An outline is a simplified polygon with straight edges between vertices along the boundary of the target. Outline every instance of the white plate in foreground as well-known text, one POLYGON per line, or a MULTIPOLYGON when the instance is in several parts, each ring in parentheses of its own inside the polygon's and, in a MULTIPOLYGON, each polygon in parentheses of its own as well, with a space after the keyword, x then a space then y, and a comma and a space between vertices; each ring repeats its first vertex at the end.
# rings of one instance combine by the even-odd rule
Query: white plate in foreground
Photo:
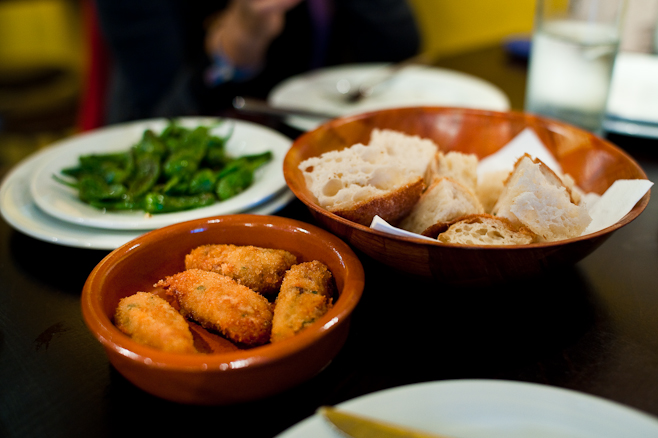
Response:
MULTIPOLYGON (((495 380, 448 380, 399 387, 370 394, 339 404, 339 408, 358 414, 414 428, 458 438, 604 438, 621 437, 648 438, 658 436, 658 419, 619 404, 586 394, 554 387, 529 383, 495 380)), ((281 433, 278 438, 336 438, 341 436, 317 414, 281 433)))
MULTIPOLYGON (((48 149, 36 153, 25 159, 9 172, 0 186, 0 212, 6 221, 14 228, 31 237, 47 242, 64 246, 103 250, 113 250, 144 233, 149 230, 111 230, 82 226, 60 220, 45 213, 36 206, 30 194, 29 186, 34 170, 41 165, 43 159, 48 159, 48 149)), ((244 212, 251 214, 271 214, 281 209, 293 199, 295 195, 286 187, 272 199, 244 212)))
MULTIPOLYGON (((270 151, 274 159, 256 171, 254 183, 246 190, 232 198, 206 207, 180 212, 149 215, 139 211, 123 212, 104 211, 85 204, 77 196, 77 191, 54 180, 52 174, 59 174, 62 169, 77 165, 79 156, 85 154, 125 151, 140 140, 145 129, 150 129, 159 134, 167 125, 168 121, 164 119, 155 119, 112 126, 64 140, 48 147, 48 156, 35 171, 30 186, 31 196, 38 207, 55 218, 81 226, 119 230, 150 230, 180 222, 197 218, 243 212, 271 199, 286 186, 282 170, 284 157, 293 142, 287 137, 259 124, 233 119, 222 119, 223 123, 213 130, 213 134, 222 135, 234 129, 226 147, 226 152, 234 157, 270 151)), ((187 117, 177 119, 182 126, 191 127, 215 124, 221 119, 187 117)))
MULTIPOLYGON (((446 69, 414 65, 406 67, 396 73, 394 77, 374 90, 372 95, 354 104, 346 103, 337 90, 336 84, 341 80, 347 79, 351 84, 359 84, 365 80, 379 75, 387 68, 387 64, 347 64, 318 70, 289 78, 275 87, 268 97, 268 102, 275 107, 290 107, 323 112, 339 116, 355 114, 374 110, 413 106, 443 106, 464 107, 498 111, 508 110, 510 106, 508 97, 499 89, 490 83, 476 77, 463 73, 446 69)), ((289 125, 304 131, 314 129, 325 120, 302 117, 291 117, 285 120, 289 125)))

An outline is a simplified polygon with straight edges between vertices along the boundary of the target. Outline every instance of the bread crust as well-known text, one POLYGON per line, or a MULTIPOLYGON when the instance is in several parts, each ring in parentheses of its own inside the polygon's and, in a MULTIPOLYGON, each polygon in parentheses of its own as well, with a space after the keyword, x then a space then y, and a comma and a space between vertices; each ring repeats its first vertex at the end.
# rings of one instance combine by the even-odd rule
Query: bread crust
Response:
POLYGON ((420 198, 426 186, 422 177, 416 180, 384 195, 360 202, 347 209, 328 210, 335 214, 349 220, 368 227, 376 214, 386 221, 392 224, 395 224, 408 214, 420 198))
POLYGON ((537 239, 537 235, 525 226, 515 224, 506 218, 502 217, 497 217, 487 213, 482 213, 480 214, 471 214, 460 217, 448 222, 437 223, 428 228, 421 234, 427 237, 436 238, 442 233, 448 230, 453 225, 459 222, 466 223, 473 223, 484 220, 493 220, 498 221, 512 231, 527 234, 535 240, 537 239))
POLYGON ((402 229, 420 234, 432 233, 443 224, 469 214, 483 213, 484 209, 476 195, 467 187, 449 177, 443 177, 435 181, 423 194, 416 205, 412 209, 409 215, 404 218, 399 225, 402 229))
MULTIPOLYGON (((529 159, 535 164, 538 165, 541 172, 547 180, 550 183, 558 187, 564 187, 568 194, 572 203, 578 205, 580 198, 577 193, 573 194, 572 186, 568 184, 556 173, 551 168, 538 158, 532 157, 530 154, 526 153, 524 155, 518 158, 514 165, 514 170, 518 167, 523 159, 527 157, 529 159)), ((512 172, 511 171, 504 183, 506 185, 512 176, 512 172)))
POLYGON ((514 245, 535 243, 538 239, 538 236, 528 228, 524 226, 517 226, 507 219, 502 217, 498 217, 488 214, 474 214, 462 217, 448 224, 444 224, 445 228, 435 235, 438 240, 444 243, 456 243, 450 241, 451 237, 447 235, 454 225, 460 225, 480 224, 485 225, 488 230, 497 234, 499 239, 497 243, 486 242, 486 239, 482 239, 481 245, 493 245, 497 244, 504 245, 514 245))
POLYGON ((432 225, 427 228, 420 234, 424 236, 437 239, 438 235, 444 232, 455 222, 462 219, 458 218, 456 221, 446 222, 439 222, 432 225))
POLYGON ((426 178, 428 164, 439 148, 433 141, 395 131, 376 128, 372 130, 370 142, 366 145, 359 143, 340 150, 333 150, 305 160, 297 166, 303 173, 307 187, 316 200, 319 206, 331 212, 368 227, 374 216, 378 215, 388 221, 395 222, 403 215, 409 212, 409 205, 415 203, 427 185, 426 178))
POLYGON ((507 217, 513 224, 523 225, 530 229, 545 241, 553 241, 579 236, 592 220, 585 207, 576 205, 572 200, 572 196, 558 176, 539 160, 525 154, 517 162, 513 171, 508 178, 504 188, 493 210, 493 214, 499 217, 507 217))

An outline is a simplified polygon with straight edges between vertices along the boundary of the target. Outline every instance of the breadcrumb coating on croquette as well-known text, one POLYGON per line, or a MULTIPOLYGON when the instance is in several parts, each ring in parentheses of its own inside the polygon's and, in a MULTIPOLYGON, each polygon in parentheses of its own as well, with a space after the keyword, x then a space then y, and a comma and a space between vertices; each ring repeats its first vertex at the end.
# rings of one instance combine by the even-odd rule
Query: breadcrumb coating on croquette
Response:
POLYGON ((293 265, 298 262, 296 256, 287 251, 279 249, 264 248, 253 246, 239 246, 231 244, 212 244, 201 246, 194 249, 185 257, 185 269, 200 269, 215 272, 229 277, 257 292, 266 295, 278 292, 285 273, 293 265))
POLYGON ((274 313, 272 327, 271 342, 277 342, 292 337, 324 315, 332 306, 334 287, 332 275, 327 266, 318 261, 311 261, 295 265, 285 274, 280 291, 275 302, 274 313))
POLYGON ((179 303, 181 314, 187 318, 195 321, 205 328, 219 332, 234 342, 249 346, 254 346, 264 344, 269 340, 273 315, 271 303, 264 297, 245 286, 226 276, 214 272, 198 269, 189 269, 165 278, 157 283, 155 287, 162 287, 170 293, 175 293, 179 303))
POLYGON ((133 295, 124 298, 120 300, 115 312, 115 325, 123 332, 137 342, 166 352, 187 353, 196 353, 193 338, 187 322, 179 312, 165 300, 153 294, 145 292, 138 292, 133 295))

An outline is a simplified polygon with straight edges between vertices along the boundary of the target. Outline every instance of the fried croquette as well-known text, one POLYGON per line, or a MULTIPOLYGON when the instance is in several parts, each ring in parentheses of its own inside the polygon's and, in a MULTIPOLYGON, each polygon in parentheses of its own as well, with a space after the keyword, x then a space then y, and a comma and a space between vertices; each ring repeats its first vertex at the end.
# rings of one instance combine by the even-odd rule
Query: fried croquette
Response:
POLYGON ((317 320, 327 312, 332 306, 334 287, 332 276, 326 265, 318 261, 312 261, 295 265, 285 274, 280 291, 276 299, 275 303, 271 337, 271 342, 275 342, 292 337, 317 320))
POLYGON ((166 352, 187 353, 196 353, 193 338, 187 322, 180 313, 165 300, 153 294, 145 292, 138 292, 133 295, 121 299, 115 312, 115 325, 123 332, 137 342, 166 352))
POLYGON ((230 244, 212 244, 200 246, 194 249, 185 257, 185 269, 200 269, 215 272, 229 277, 257 292, 266 295, 278 292, 285 272, 298 261, 296 257, 286 250, 265 248, 250 246, 238 246, 230 244))
POLYGON ((254 346, 264 344, 269 340, 273 315, 271 303, 263 296, 243 285, 228 277, 214 272, 197 269, 190 269, 165 278, 157 283, 155 287, 162 287, 170 293, 174 293, 178 300, 181 314, 187 318, 195 321, 206 329, 215 330, 234 342, 248 346, 254 346))

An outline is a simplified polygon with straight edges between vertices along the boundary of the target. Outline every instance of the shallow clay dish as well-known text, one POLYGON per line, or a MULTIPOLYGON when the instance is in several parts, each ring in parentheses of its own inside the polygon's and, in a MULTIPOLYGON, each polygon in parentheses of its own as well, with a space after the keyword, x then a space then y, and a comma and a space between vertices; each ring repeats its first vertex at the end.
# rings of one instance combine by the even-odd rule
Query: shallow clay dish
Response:
POLYGON ((81 299, 82 312, 86 324, 103 346, 113 366, 132 383, 151 394, 177 402, 195 404, 228 404, 253 400, 275 394, 311 378, 327 366, 343 345, 347 337, 351 313, 359 301, 364 287, 364 273, 361 263, 350 248, 335 236, 317 227, 286 218, 257 215, 233 215, 189 221, 152 231, 114 250, 95 267, 85 283, 81 299), (296 255, 300 261, 318 260, 326 264, 333 274, 339 294, 332 309, 319 320, 294 337, 272 344, 241 350, 222 338, 197 327, 192 330, 215 352, 208 354, 176 354, 163 352, 134 342, 113 325, 113 316, 119 299, 139 291, 152 291, 157 280, 184 270, 184 256, 193 248, 208 243, 228 243, 285 249, 296 255))
POLYGON ((291 190, 308 208, 319 224, 376 260, 405 272, 459 285, 484 285, 521 278, 543 272, 560 265, 577 262, 601 245, 613 232, 634 220, 648 204, 650 193, 646 194, 624 218, 614 225, 593 234, 561 241, 510 247, 469 246, 426 241, 414 238, 398 237, 357 224, 335 215, 320 207, 315 198, 306 187, 304 176, 297 166, 304 160, 331 150, 341 149, 360 142, 367 145, 373 128, 391 129, 434 140, 442 150, 476 154, 481 159, 495 152, 526 128, 532 128, 561 165, 564 171, 572 176, 583 190, 601 194, 617 179, 646 179, 646 175, 634 160, 610 142, 573 126, 533 115, 511 112, 496 112, 455 108, 422 107, 384 110, 333 120, 299 137, 293 144, 284 161, 284 175, 291 190))

